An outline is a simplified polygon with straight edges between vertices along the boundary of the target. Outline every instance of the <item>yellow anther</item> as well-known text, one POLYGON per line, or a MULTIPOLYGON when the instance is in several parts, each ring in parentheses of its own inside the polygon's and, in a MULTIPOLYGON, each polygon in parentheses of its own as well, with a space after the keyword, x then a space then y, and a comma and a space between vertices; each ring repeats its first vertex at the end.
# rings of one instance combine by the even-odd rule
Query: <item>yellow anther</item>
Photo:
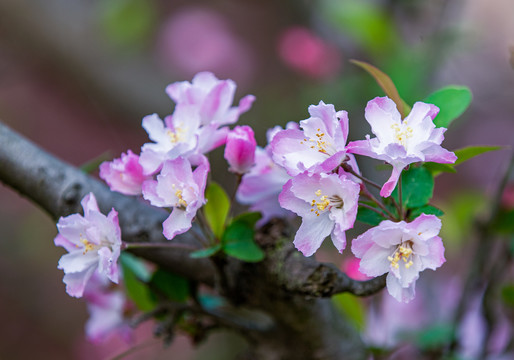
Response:
POLYGON ((89 251, 93 250, 95 245, 90 242, 86 239, 81 237, 80 242, 84 244, 84 250, 83 255, 84 255, 89 251))
POLYGON ((408 269, 413 265, 413 262, 411 256, 413 254, 412 245, 412 241, 409 240, 405 242, 398 246, 392 256, 388 256, 387 258, 393 268, 398 269, 400 260, 402 260, 405 264, 405 268, 408 269))
POLYGON ((330 205, 330 201, 325 197, 327 196, 323 196, 320 201, 316 203, 318 210, 324 210, 330 205))
POLYGON ((175 193, 175 194, 178 198, 178 206, 188 207, 186 206, 188 205, 187 202, 183 199, 182 194, 182 190, 177 190, 175 193))
POLYGON ((166 133, 168 136, 171 142, 171 143, 175 143, 179 142, 183 140, 183 135, 184 131, 182 128, 178 127, 176 127, 175 131, 173 131, 170 129, 167 130, 166 133))
MULTIPOLYGON (((315 193, 316 196, 321 196, 322 192, 321 189, 318 189, 315 193)), ((313 201, 314 203, 314 200, 313 201)))
POLYGON ((413 136, 413 130, 410 126, 406 126, 408 122, 404 121, 401 126, 397 124, 395 124, 391 125, 391 127, 394 131, 394 136, 399 144, 403 145, 403 146, 407 145, 405 143, 407 139, 413 136))

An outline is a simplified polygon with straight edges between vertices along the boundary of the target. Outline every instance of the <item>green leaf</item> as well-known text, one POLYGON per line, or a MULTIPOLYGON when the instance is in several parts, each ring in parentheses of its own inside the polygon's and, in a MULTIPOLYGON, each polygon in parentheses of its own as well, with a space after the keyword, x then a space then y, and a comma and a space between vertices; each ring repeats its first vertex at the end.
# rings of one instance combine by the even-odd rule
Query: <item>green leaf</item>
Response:
POLYGON ((456 156, 458 157, 454 165, 455 166, 460 164, 471 159, 472 158, 487 152, 499 150, 503 147, 500 146, 471 146, 463 148, 454 151, 456 156))
POLYGON ((252 229, 254 229, 256 224, 258 220, 260 220, 262 216, 260 212, 247 212, 249 213, 244 213, 234 218, 233 222, 241 222, 245 224, 252 229))
POLYGON ((153 273, 150 283, 153 289, 158 290, 159 294, 166 296, 169 299, 178 302, 184 302, 188 299, 189 295, 189 282, 183 277, 170 272, 160 268, 153 273))
POLYGON ((80 170, 86 174, 90 174, 97 170, 99 168, 100 164, 111 159, 113 157, 112 156, 108 150, 97 157, 90 160, 80 166, 80 170))
POLYGON ((490 151, 500 150, 503 147, 499 146, 471 146, 463 148, 453 151, 457 157, 457 161, 453 164, 444 164, 429 162, 423 164, 423 166, 429 170, 434 177, 438 175, 443 172, 456 173, 455 166, 462 164, 462 163, 471 159, 474 157, 490 151))
POLYGON ((204 208, 205 217, 209 225, 215 236, 219 239, 221 238, 225 228, 225 224, 230 208, 230 202, 228 196, 221 186, 214 182, 211 182, 206 190, 206 196, 207 202, 204 208))
POLYGON ((354 64, 362 68, 369 73, 383 90, 388 97, 392 99, 395 103, 398 110, 404 119, 410 111, 410 107, 401 98, 393 82, 389 76, 377 68, 372 65, 362 61, 354 60, 349 60, 354 64))
POLYGON ((424 99, 424 102, 433 104, 439 107, 440 111, 434 120, 435 127, 441 127, 448 128, 452 121, 459 117, 467 109, 471 102, 472 96, 470 89, 464 86, 450 85, 434 92, 424 99))
POLYGON ((453 164, 444 164, 431 162, 427 162, 422 165, 429 171, 434 177, 438 175, 443 172, 451 173, 455 173, 457 172, 454 167, 453 164))
POLYGON ((342 293, 336 295, 332 297, 332 300, 338 310, 343 316, 347 318, 352 325, 354 325, 357 330, 363 330, 365 325, 366 315, 364 307, 360 299, 355 296, 351 294, 346 293, 342 293))
MULTIPOLYGON (((403 205, 406 208, 417 208, 426 205, 430 200, 432 198, 434 185, 434 179, 430 172, 425 167, 417 167, 411 166, 407 171, 403 171, 401 178, 402 178, 402 195, 403 205)), ((391 195, 398 201, 398 190, 399 186, 397 186, 391 195)))
POLYGON ((367 208, 360 206, 359 205, 357 216, 357 220, 363 223, 368 224, 372 226, 375 226, 377 225, 382 221, 386 219, 377 213, 367 208))
POLYGON ((144 282, 148 282, 151 277, 151 273, 147 268, 143 260, 132 254, 125 251, 121 253, 120 258, 122 265, 129 269, 137 278, 144 282))
POLYGON ((514 209, 507 210, 502 209, 498 213, 492 224, 492 229, 496 232, 502 234, 514 234, 514 209))
POLYGON ((222 249, 222 245, 219 243, 211 247, 194 251, 195 252, 190 253, 190 257, 193 258, 202 258, 209 257, 215 254, 220 250, 222 249))
POLYGON ((412 210, 409 215, 409 219, 414 219, 423 213, 429 215, 431 214, 439 217, 444 215, 444 212, 438 208, 431 205, 426 205, 418 208, 412 209, 412 210))
POLYGON ((146 282, 149 280, 150 276, 144 265, 144 263, 132 254, 125 252, 120 255, 120 262, 123 274, 123 282, 125 286, 128 297, 132 300, 141 311, 149 311, 153 309, 155 305, 154 301, 152 300, 150 291, 146 282))
POLYGON ((260 247, 254 242, 254 229, 253 231, 254 224, 250 225, 248 221, 253 222, 255 216, 250 217, 245 217, 234 220, 227 228, 223 236, 222 241, 223 251, 228 255, 247 262, 258 262, 264 259, 264 253, 260 247))

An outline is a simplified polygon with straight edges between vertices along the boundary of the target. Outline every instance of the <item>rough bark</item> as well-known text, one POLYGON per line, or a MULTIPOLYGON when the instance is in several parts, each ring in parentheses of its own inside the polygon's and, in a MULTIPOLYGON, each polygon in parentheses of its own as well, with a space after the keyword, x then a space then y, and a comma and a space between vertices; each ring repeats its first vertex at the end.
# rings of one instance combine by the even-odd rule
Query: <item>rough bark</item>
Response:
MULTIPOLYGON (((223 287, 216 287, 237 308, 251 309, 250 314, 263 314, 263 317, 245 322, 244 316, 236 316, 231 326, 240 329, 251 345, 246 358, 270 359, 360 359, 365 357, 365 349, 357 333, 335 313, 328 296, 346 291, 363 297, 378 291, 385 286, 385 277, 363 282, 352 280, 334 266, 320 263, 312 258, 306 258, 294 249, 287 237, 287 226, 279 221, 275 221, 262 228, 256 239, 267 255, 264 261, 254 264, 243 263, 237 260, 221 258, 213 262, 206 259, 192 259, 184 249, 133 249, 135 254, 197 282, 213 286, 220 283, 219 278, 224 278, 223 287)), ((155 243, 168 241, 162 235, 162 223, 167 213, 151 206, 138 199, 111 192, 105 185, 76 168, 50 155, 0 122, 0 180, 40 206, 54 219, 74 213, 81 212, 80 201, 85 194, 92 191, 97 198, 101 210, 107 212, 113 207, 118 211, 124 242, 150 242, 155 243)), ((198 245, 194 237, 185 233, 172 241, 192 245, 198 245)))

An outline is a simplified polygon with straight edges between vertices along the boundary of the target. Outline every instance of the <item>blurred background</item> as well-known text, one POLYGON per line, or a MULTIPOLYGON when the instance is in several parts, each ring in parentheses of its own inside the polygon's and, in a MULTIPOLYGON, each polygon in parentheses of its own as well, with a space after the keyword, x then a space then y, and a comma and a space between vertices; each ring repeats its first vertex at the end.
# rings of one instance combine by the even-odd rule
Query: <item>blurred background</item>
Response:
MULTIPOLYGON (((481 156, 459 167, 459 173, 437 177, 434 203, 446 212, 443 229, 448 261, 436 274, 423 274, 418 295, 423 300, 423 283, 439 284, 437 290, 451 303, 451 294, 463 284, 457 272, 466 261, 465 256, 474 216, 485 208, 506 167, 514 137, 514 3, 510 0, 359 0, 283 0, 188 0, 0 0, 0 120, 57 156, 77 166, 99 157, 111 159, 130 148, 136 153, 148 139, 140 125, 143 116, 154 113, 164 116, 173 111, 173 104, 163 91, 168 83, 191 79, 198 71, 211 70, 221 79, 232 78, 238 85, 236 100, 249 93, 258 97, 251 110, 242 116, 239 123, 252 125, 260 145, 264 147, 266 128, 308 118, 307 107, 322 100, 350 113, 350 139, 359 139, 371 131, 363 116, 366 102, 383 94, 372 78, 347 60, 354 59, 370 62, 391 76, 403 98, 411 104, 443 86, 453 84, 469 86, 474 98, 470 109, 447 130, 444 146, 450 150, 470 145, 504 145, 506 149, 481 156)), ((67 296, 57 262, 64 250, 54 247, 55 223, 36 206, 0 184, 0 359, 107 359, 131 347, 115 336, 96 346, 84 340, 83 325, 88 316, 84 302, 67 296)), ((130 359, 231 359, 246 345, 236 334, 218 333, 195 351, 187 338, 179 336, 168 350, 153 339, 151 323, 138 330, 136 343, 145 345, 126 357, 130 359)), ((363 306, 370 302, 354 300, 356 322, 373 341, 390 344, 400 342, 394 333, 425 324, 430 320, 420 317, 406 325, 387 322, 392 327, 386 340, 368 330, 381 320, 363 306)), ((230 187, 232 179, 223 178, 227 166, 221 161, 213 166, 214 177, 230 187)), ((343 259, 328 251, 319 257, 345 267, 343 259)), ((401 312, 419 314, 426 305, 418 303, 401 312)), ((444 317, 446 303, 433 302, 431 306, 444 317)), ((364 173, 373 174, 375 162, 360 164, 364 173)), ((396 306, 383 299, 381 306, 396 306)))

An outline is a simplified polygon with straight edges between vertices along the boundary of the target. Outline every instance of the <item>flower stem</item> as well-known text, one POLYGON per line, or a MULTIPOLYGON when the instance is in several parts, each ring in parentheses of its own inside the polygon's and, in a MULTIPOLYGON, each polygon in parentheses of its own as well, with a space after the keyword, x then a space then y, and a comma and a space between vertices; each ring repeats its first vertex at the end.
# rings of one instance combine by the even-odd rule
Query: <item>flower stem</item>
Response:
POLYGON ((382 212, 378 209, 374 207, 364 203, 359 202, 358 205, 362 207, 366 208, 373 211, 383 217, 388 217, 387 215, 382 212))
POLYGON ((380 190, 381 188, 381 186, 380 185, 365 177, 359 174, 352 169, 349 165, 345 164, 342 165, 343 170, 353 175, 361 180, 366 183, 380 190))
POLYGON ((390 220, 397 221, 397 217, 388 210, 381 201, 379 201, 365 186, 361 186, 361 190, 364 196, 365 196, 378 205, 388 216, 390 220))
POLYGON ((400 220, 404 220, 403 206, 402 191, 402 173, 401 173, 399 178, 398 187, 398 199, 399 197, 398 211, 400 219, 400 220))

